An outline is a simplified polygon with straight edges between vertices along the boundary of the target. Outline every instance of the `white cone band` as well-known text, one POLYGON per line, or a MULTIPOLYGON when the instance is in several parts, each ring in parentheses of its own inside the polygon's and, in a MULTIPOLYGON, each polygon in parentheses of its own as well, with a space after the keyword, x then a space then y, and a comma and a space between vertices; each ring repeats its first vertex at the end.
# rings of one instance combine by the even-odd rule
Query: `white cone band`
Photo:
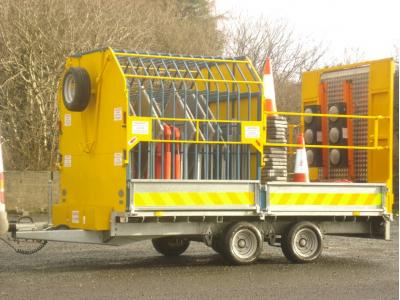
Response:
POLYGON ((307 179, 308 181, 308 168, 307 157, 306 152, 304 148, 300 149, 297 149, 296 152, 295 171, 295 173, 300 174, 306 174, 307 179))
POLYGON ((272 101, 273 112, 274 111, 276 111, 276 106, 275 93, 274 82, 272 74, 264 74, 263 78, 264 92, 264 99, 268 99, 272 101))

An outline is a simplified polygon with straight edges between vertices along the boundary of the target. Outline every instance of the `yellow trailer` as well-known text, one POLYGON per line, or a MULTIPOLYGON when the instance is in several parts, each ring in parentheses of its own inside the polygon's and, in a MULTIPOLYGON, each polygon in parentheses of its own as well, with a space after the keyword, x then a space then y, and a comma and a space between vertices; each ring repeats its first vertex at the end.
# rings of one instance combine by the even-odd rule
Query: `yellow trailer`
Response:
MULTIPOLYGON (((308 72, 303 75, 302 98, 302 112, 280 112, 272 114, 264 110, 263 83, 251 62, 246 57, 232 58, 148 53, 107 48, 68 57, 58 93, 60 122, 59 165, 61 183, 60 196, 52 205, 52 228, 65 228, 61 230, 16 231, 17 239, 81 242, 115 245, 151 238, 156 250, 166 255, 178 255, 184 252, 191 241, 203 241, 232 262, 238 264, 251 263, 258 258, 264 241, 280 246, 288 259, 297 262, 310 262, 320 257, 324 234, 390 238, 389 222, 392 217, 392 115, 394 62, 389 59, 308 72), (348 126, 346 133, 365 134, 364 140, 350 142, 341 128, 340 136, 345 142, 337 144, 325 140, 308 140, 307 149, 328 149, 328 157, 317 151, 307 153, 313 181, 309 183, 290 182, 290 174, 285 151, 298 145, 286 140, 287 122, 285 116, 300 117, 299 128, 310 136, 307 123, 310 119, 349 120, 358 133, 348 126), (351 82, 355 85, 361 74, 369 80, 360 87, 366 110, 359 114, 330 109, 337 101, 329 102, 335 90, 321 93, 322 86, 329 80, 351 82), (339 162, 341 168, 354 177, 342 176, 333 162, 339 162), (319 155, 321 163, 316 165, 310 159, 319 155), (309 110, 318 106, 320 111, 309 110), (330 173, 326 176, 326 164, 330 173)), ((321 128, 315 135, 326 134, 321 128)), ((326 129, 334 131, 331 122, 326 129)))

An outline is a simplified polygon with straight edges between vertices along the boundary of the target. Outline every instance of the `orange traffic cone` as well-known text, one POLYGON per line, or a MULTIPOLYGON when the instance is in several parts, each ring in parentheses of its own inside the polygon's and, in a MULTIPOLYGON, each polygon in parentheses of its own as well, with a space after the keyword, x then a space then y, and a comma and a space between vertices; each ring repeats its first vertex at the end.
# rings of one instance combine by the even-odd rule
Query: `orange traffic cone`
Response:
POLYGON ((307 158, 305 146, 304 138, 303 134, 299 134, 297 141, 297 144, 302 145, 302 146, 297 149, 296 154, 295 168, 293 181, 296 182, 309 182, 309 174, 307 158))
POLYGON ((263 85, 264 91, 265 107, 265 111, 272 112, 277 112, 276 105, 275 92, 273 75, 272 73, 272 69, 270 60, 267 56, 266 60, 263 73, 263 85))

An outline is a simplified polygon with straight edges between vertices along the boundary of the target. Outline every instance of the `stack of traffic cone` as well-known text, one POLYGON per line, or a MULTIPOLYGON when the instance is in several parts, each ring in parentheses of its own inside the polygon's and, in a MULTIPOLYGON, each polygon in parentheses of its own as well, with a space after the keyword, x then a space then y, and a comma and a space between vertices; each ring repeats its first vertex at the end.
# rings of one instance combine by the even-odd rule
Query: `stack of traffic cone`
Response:
POLYGON ((264 92, 265 108, 264 106, 265 111, 272 112, 277 112, 276 105, 275 93, 274 82, 270 58, 267 57, 266 60, 263 73, 263 84, 264 92))
POLYGON ((300 145, 296 152, 296 156, 295 167, 293 182, 309 182, 309 174, 307 158, 305 146, 304 138, 303 134, 299 134, 297 141, 297 144, 300 145))

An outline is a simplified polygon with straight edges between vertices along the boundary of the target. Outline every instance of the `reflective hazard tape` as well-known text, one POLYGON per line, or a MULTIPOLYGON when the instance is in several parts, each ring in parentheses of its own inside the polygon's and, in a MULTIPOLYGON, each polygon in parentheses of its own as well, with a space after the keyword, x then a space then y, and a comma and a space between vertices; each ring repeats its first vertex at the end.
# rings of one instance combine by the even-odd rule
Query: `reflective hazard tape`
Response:
POLYGON ((304 193, 270 193, 269 200, 271 205, 315 205, 348 206, 377 206, 382 204, 381 194, 343 194, 312 193, 308 194, 304 193))
POLYGON ((134 204, 141 207, 146 206, 162 206, 166 207, 171 206, 213 206, 236 205, 254 205, 254 192, 244 192, 240 193, 234 192, 155 192, 151 193, 134 193, 134 204))

